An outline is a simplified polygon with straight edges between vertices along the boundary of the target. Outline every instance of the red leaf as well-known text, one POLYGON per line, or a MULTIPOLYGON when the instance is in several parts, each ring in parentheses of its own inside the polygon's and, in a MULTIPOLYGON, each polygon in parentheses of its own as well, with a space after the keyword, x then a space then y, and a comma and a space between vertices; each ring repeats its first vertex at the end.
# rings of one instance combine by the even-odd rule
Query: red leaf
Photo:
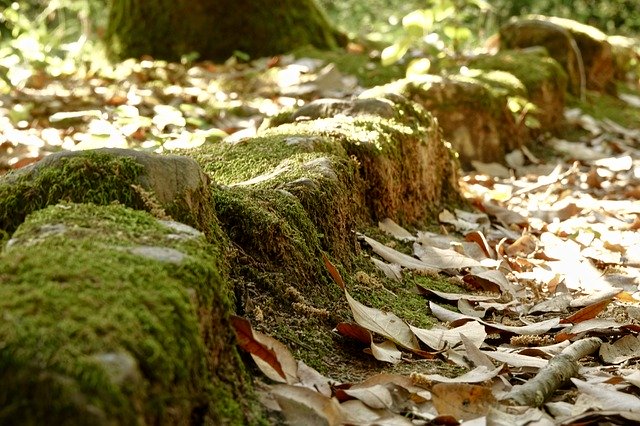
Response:
POLYGON ((286 376, 275 352, 261 343, 257 341, 253 335, 253 331, 250 323, 247 319, 233 315, 231 317, 231 323, 235 332, 239 346, 246 351, 260 358, 268 364, 286 381, 286 376))
POLYGON ((564 324, 568 323, 575 324, 588 320, 595 318, 611 301, 613 299, 606 299, 587 306, 579 310, 573 314, 566 318, 561 319, 560 323, 564 324))

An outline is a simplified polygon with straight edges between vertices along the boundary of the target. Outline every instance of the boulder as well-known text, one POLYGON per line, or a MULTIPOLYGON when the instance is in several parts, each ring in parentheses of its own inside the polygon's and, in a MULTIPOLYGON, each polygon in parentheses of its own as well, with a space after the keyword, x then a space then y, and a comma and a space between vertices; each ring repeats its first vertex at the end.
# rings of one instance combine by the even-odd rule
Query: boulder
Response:
POLYGON ((88 151, 64 152, 53 154, 34 164, 3 176, 0 180, 0 229, 10 233, 20 224, 29 213, 60 201, 106 205, 115 202, 137 209, 149 211, 159 217, 172 218, 197 228, 209 235, 216 232, 211 226, 214 218, 208 179, 194 160, 176 155, 161 155, 130 150, 106 148, 88 151))
POLYGON ((534 46, 542 46, 547 50, 548 54, 561 64, 569 76, 569 88, 572 93, 578 95, 582 94, 586 88, 615 94, 614 74, 615 68, 611 45, 607 40, 607 36, 596 28, 568 19, 535 15, 522 18, 515 18, 500 29, 500 46, 505 49, 526 48, 534 46))
POLYGON ((540 121, 540 132, 559 130, 563 124, 565 101, 565 93, 567 89, 567 77, 561 66, 554 59, 535 51, 518 50, 503 50, 494 55, 479 55, 470 59, 468 63, 469 68, 481 69, 486 71, 497 70, 510 73, 523 83, 525 90, 524 96, 538 108, 531 114, 540 121))
POLYGON ((386 94, 400 94, 417 103, 433 114, 442 130, 445 139, 450 142, 457 153, 463 167, 470 167, 471 161, 494 162, 502 162, 506 153, 529 142, 530 135, 523 121, 517 122, 514 114, 508 107, 508 92, 476 77, 455 75, 444 76, 422 75, 397 81, 388 85, 377 87, 364 92, 360 97, 374 97, 386 94))
POLYGON ((102 206, 64 203, 42 209, 29 215, 16 231, 0 255, 0 310, 4 313, 0 326, 0 403, 3 407, 2 424, 65 424, 88 425, 139 424, 219 424, 252 422, 257 413, 250 402, 251 386, 236 351, 228 316, 232 307, 227 286, 219 272, 222 262, 219 249, 207 242, 204 234, 185 225, 158 219, 145 212, 136 211, 121 205, 102 206))

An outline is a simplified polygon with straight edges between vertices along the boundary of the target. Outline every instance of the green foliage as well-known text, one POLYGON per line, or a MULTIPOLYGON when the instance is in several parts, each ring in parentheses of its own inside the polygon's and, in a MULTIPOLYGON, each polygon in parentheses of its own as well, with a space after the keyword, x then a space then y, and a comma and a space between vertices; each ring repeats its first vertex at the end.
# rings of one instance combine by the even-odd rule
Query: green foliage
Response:
MULTIPOLYGON (((401 37, 394 43, 382 51, 381 58, 383 65, 389 65, 399 61, 411 50, 418 50, 421 56, 441 57, 445 54, 459 54, 473 39, 473 33, 471 28, 481 23, 478 17, 487 15, 492 9, 490 5, 483 0, 433 0, 428 2, 426 8, 416 10, 406 15, 402 20, 404 31, 401 37)), ((408 69, 408 74, 425 72, 429 70, 430 64, 424 57, 410 63, 408 69)))
POLYGON ((54 76, 71 73, 77 70, 77 65, 82 62, 95 61, 98 35, 105 24, 102 11, 105 7, 105 0, 74 1, 70 0, 56 0, 52 1, 32 0, 25 2, 14 2, 2 0, 0 4, 3 10, 0 16, 0 93, 8 91, 10 87, 21 87, 35 74, 43 70, 54 76))

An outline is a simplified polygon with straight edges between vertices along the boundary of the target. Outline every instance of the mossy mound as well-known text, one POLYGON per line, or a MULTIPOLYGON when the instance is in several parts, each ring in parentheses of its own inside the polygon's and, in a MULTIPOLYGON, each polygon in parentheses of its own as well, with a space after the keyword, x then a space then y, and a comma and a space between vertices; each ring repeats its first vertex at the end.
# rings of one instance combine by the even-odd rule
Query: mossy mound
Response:
POLYGON ((197 230, 172 222, 161 221, 143 212, 137 212, 119 205, 61 204, 32 213, 19 228, 0 255, 0 305, 5 319, 0 326, 0 373, 3 385, 0 389, 0 422, 7 424, 176 424, 201 423, 208 418, 216 424, 233 423, 242 424, 252 416, 251 409, 243 415, 244 398, 250 392, 236 352, 227 318, 231 305, 226 287, 217 270, 220 259, 215 250, 197 230))
POLYGON ((365 203, 369 209, 369 216, 375 220, 381 220, 387 217, 404 224, 416 225, 433 216, 444 203, 460 201, 457 184, 456 164, 448 147, 442 140, 438 125, 431 115, 418 105, 401 96, 387 93, 385 97, 365 96, 348 101, 335 101, 315 102, 292 112, 282 114, 274 119, 280 126, 265 131, 264 135, 282 133, 329 138, 338 143, 350 157, 355 158, 360 165, 360 173, 365 183, 365 203))
POLYGON ((494 55, 480 55, 469 60, 468 66, 476 69, 489 70, 498 70, 513 74, 526 88, 524 96, 537 106, 537 110, 533 114, 540 122, 540 128, 544 131, 557 131, 563 124, 563 112, 565 104, 565 93, 567 89, 567 77, 561 66, 554 59, 542 54, 535 52, 503 50, 494 55))
MULTIPOLYGON (((315 232, 319 233, 321 247, 344 262, 352 255, 355 245, 355 238, 351 231, 367 217, 362 202, 364 185, 358 174, 357 164, 347 156, 343 148, 329 138, 292 132, 264 134, 235 143, 221 142, 207 145, 191 153, 215 181, 230 188, 215 189, 217 216, 224 223, 235 223, 236 217, 228 217, 226 208, 218 203, 228 204, 236 193, 238 205, 252 206, 251 202, 244 202, 253 193, 257 198, 254 204, 263 206, 270 193, 274 210, 283 201, 289 204, 293 202, 301 206, 301 213, 313 224, 315 232)), ((268 239, 245 240, 244 250, 262 252, 260 246, 272 243, 268 239)), ((253 221, 247 212, 244 216, 248 222, 253 221)), ((228 235, 237 235, 233 230, 227 229, 228 235)), ((236 208, 234 214, 239 214, 236 208)))
POLYGON ((450 142, 458 153, 462 165, 467 168, 473 160, 488 162, 496 161, 501 162, 507 152, 529 142, 530 136, 524 122, 517 122, 507 103, 508 99, 504 90, 475 78, 456 75, 444 77, 433 75, 422 75, 405 79, 364 92, 361 96, 378 96, 391 93, 400 94, 422 106, 436 117, 443 131, 445 139, 450 142))
POLYGON ((194 161, 186 157, 157 155, 122 149, 101 149, 92 151, 66 152, 52 155, 33 165, 4 176, 0 181, 0 229, 8 233, 13 232, 29 213, 61 201, 104 205, 117 202, 135 209, 148 211, 159 217, 169 217, 195 227, 211 237, 219 234, 214 215, 207 179, 194 161))
POLYGON ((511 49, 535 46, 541 46, 545 47, 549 55, 561 64, 569 76, 570 89, 573 94, 582 94, 586 88, 615 93, 614 75, 615 69, 611 45, 608 43, 606 35, 596 28, 569 19, 532 15, 521 18, 515 18, 500 29, 500 42, 501 48, 511 49))

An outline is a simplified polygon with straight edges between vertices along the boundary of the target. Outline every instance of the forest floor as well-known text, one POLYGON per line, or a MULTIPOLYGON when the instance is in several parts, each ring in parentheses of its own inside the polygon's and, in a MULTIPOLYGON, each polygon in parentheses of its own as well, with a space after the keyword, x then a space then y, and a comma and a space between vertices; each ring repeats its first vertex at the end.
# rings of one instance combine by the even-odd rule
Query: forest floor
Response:
MULTIPOLYGON (((409 353, 446 360, 468 371, 453 379, 450 374, 376 374, 361 383, 340 384, 295 361, 285 346, 277 346, 276 358, 289 377, 286 384, 271 386, 265 393, 265 404, 290 419, 314 417, 328 424, 344 421, 365 423, 377 419, 385 424, 406 424, 435 421, 454 423, 448 416, 465 420, 485 416, 500 424, 522 424, 526 419, 554 425, 607 421, 615 423, 640 422, 640 170, 640 92, 622 85, 619 97, 590 93, 584 102, 575 101, 565 110, 566 130, 562 136, 545 136, 533 146, 509 153, 504 164, 478 164, 460 177, 461 190, 475 211, 441 211, 439 232, 408 231, 387 220, 379 225, 396 243, 380 245, 367 236, 368 247, 388 276, 425 265, 456 278, 474 293, 464 294, 417 289, 427 295, 430 311, 443 324, 430 329, 412 328, 392 314, 364 306, 345 292, 357 324, 343 324, 340 333, 357 337, 372 331, 385 339, 370 340, 369 355, 389 364, 412 363, 409 353), (573 377, 567 385, 555 376, 540 383, 535 374, 555 365, 573 377), (549 386, 549 398, 542 411, 536 393, 549 386), (511 401, 514 408, 497 410, 497 400, 511 401), (417 339, 431 351, 421 350, 417 339)), ((346 97, 363 90, 357 78, 320 59, 283 56, 251 62, 186 66, 155 61, 127 61, 110 70, 56 75, 39 70, 0 97, 0 172, 21 168, 57 151, 115 147, 160 152, 196 147, 232 135, 254 135, 263 119, 283 109, 323 97, 346 97)), ((270 365, 258 365, 272 379, 279 379, 270 365)))

